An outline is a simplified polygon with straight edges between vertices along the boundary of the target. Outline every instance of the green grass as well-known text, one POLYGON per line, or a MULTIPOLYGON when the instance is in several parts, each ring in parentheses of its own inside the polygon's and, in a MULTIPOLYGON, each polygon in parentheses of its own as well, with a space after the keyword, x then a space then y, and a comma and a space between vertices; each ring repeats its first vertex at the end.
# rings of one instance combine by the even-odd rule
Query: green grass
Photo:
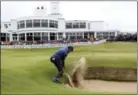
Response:
MULTIPOLYGON (((75 88, 65 88, 64 85, 59 85, 52 82, 51 80, 56 73, 56 70, 53 64, 50 63, 49 58, 58 48, 54 48, 52 49, 11 49, 7 50, 5 49, 1 50, 1 54, 2 54, 1 58, 2 82, 2 86, 1 90, 3 94, 66 94, 64 93, 71 94, 95 94, 100 93, 94 91, 92 92, 75 88)), ((89 66, 102 66, 107 67, 130 68, 136 68, 136 56, 137 52, 136 43, 105 43, 105 44, 89 46, 77 46, 75 47, 75 51, 68 56, 66 60, 66 67, 69 68, 69 67, 72 63, 72 62, 77 60, 82 56, 86 57, 88 67, 89 66)), ((104 93, 108 94, 105 92, 104 92, 104 93)))

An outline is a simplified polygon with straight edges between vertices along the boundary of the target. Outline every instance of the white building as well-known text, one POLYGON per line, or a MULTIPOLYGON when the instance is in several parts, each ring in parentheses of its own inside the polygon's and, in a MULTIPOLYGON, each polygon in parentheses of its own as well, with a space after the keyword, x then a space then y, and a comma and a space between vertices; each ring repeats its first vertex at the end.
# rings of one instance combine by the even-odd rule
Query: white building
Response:
POLYGON ((116 30, 108 30, 106 26, 108 24, 103 21, 93 21, 75 20, 65 20, 62 15, 59 11, 59 2, 55 1, 51 2, 51 12, 52 13, 48 14, 46 8, 43 6, 37 7, 34 12, 34 16, 25 17, 21 17, 16 19, 11 19, 11 21, 7 22, 2 22, 1 25, 1 41, 28 41, 53 40, 62 40, 63 38, 70 39, 79 39, 90 38, 91 34, 92 35, 97 39, 102 37, 103 38, 115 37, 118 33, 118 31, 116 30))

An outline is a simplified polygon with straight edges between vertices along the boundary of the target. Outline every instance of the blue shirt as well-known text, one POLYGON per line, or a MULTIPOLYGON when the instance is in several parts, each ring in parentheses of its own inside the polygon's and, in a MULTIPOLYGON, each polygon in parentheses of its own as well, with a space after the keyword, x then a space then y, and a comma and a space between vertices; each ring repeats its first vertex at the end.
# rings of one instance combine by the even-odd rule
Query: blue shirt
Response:
POLYGON ((58 49, 54 55, 58 56, 63 62, 64 60, 68 54, 68 48, 66 47, 62 47, 64 48, 60 48, 59 51, 58 49))

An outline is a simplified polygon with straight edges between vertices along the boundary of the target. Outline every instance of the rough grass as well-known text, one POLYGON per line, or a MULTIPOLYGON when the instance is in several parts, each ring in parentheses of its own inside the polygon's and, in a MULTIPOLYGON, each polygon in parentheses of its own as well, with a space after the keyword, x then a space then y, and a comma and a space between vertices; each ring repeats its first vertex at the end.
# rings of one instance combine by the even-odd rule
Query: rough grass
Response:
MULTIPOLYGON (((99 92, 90 92, 83 90, 82 90, 75 88, 65 88, 63 84, 61 85, 56 84, 51 81, 51 80, 56 73, 56 70, 53 64, 50 63, 49 58, 58 48, 53 48, 55 49, 19 49, 13 50, 15 49, 5 50, 7 49, 1 50, 2 57, 1 55, 1 59, 2 81, 2 85, 1 90, 3 94, 66 94, 64 93, 71 94, 95 94, 99 92)), ((68 56, 66 62, 66 66, 69 70, 69 66, 73 63, 72 62, 77 60, 82 56, 86 57, 86 59, 88 66, 92 66, 117 67, 132 68, 136 68, 136 43, 105 43, 105 44, 90 46, 79 46, 75 47, 75 51, 68 56)), ((103 92, 106 93, 108 92, 103 92)))

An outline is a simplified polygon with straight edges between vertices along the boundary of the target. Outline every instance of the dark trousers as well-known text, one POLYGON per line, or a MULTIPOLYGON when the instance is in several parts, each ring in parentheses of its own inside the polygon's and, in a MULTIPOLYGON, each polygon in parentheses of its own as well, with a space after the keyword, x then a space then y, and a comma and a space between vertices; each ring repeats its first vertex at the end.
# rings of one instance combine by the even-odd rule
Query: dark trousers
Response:
POLYGON ((57 75, 54 77, 58 78, 62 77, 63 73, 63 69, 61 68, 63 68, 61 59, 57 56, 51 56, 50 60, 56 67, 58 71, 57 75))

